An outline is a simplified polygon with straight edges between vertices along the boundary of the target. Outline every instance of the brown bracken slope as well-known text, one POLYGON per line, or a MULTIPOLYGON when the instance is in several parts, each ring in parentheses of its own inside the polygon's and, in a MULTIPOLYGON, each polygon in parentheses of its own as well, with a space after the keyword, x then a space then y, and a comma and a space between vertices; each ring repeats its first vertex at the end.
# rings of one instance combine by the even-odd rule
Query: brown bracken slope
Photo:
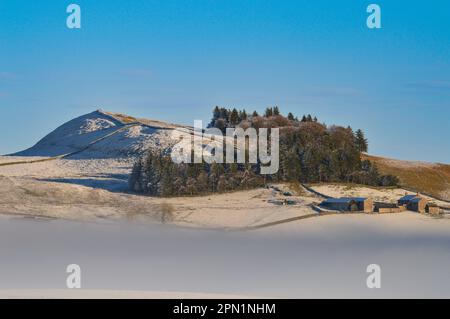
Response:
POLYGON ((365 154, 362 159, 367 159, 375 163, 382 174, 391 174, 397 176, 401 182, 401 186, 413 190, 445 200, 450 200, 450 165, 446 164, 408 161, 404 161, 380 157, 365 154))

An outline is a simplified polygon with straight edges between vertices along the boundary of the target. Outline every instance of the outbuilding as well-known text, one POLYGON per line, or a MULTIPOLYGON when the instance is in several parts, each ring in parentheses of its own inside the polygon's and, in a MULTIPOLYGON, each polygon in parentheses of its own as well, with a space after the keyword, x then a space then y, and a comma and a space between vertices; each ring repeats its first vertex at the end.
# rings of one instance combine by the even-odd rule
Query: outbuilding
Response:
POLYGON ((437 205, 432 203, 430 203, 426 206, 426 210, 428 214, 433 215, 438 215, 442 214, 441 208, 437 205))
POLYGON ((425 213, 428 202, 426 199, 417 194, 418 195, 406 195, 398 200, 398 205, 401 206, 405 206, 408 210, 417 212, 421 213, 425 213))
POLYGON ((351 211, 355 212, 358 211, 362 211, 368 213, 373 212, 373 201, 371 198, 353 197, 344 197, 342 198, 329 198, 322 202, 321 206, 328 209, 342 211, 351 211))

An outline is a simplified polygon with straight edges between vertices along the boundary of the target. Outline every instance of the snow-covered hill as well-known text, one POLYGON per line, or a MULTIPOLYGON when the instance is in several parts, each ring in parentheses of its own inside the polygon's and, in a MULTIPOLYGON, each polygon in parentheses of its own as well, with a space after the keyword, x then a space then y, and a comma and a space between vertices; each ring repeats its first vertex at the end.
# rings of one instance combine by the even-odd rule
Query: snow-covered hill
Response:
POLYGON ((190 128, 153 120, 135 118, 125 115, 98 110, 91 113, 78 117, 62 125, 39 141, 35 146, 12 155, 19 156, 34 156, 57 157, 70 156, 70 158, 93 159, 125 157, 139 155, 150 149, 166 149, 172 147, 176 141, 171 138, 173 130, 190 128))

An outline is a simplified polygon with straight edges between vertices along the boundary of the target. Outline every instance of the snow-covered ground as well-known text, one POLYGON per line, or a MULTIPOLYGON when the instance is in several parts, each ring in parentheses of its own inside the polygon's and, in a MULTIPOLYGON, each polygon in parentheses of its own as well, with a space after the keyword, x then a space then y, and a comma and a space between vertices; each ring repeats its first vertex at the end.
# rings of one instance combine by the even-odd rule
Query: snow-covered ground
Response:
POLYGON ((121 121, 124 117, 98 110, 74 119, 62 125, 43 138, 34 146, 26 150, 17 153, 12 155, 25 156, 43 156, 50 157, 70 155, 70 159, 110 159, 140 155, 150 149, 166 149, 172 147, 176 141, 170 136, 173 130, 182 128, 168 124, 164 127, 163 122, 153 121, 149 121, 144 124, 143 121, 125 122, 121 121), (149 126, 153 124, 156 126, 149 126))
MULTIPOLYGON (((317 184, 311 186, 312 189, 324 195, 337 198, 342 197, 371 197, 375 201, 389 203, 397 203, 398 199, 405 195, 412 194, 417 194, 400 188, 383 188, 367 187, 359 185, 329 184, 317 184)), ((432 198, 428 196, 422 195, 422 196, 430 201, 435 203, 438 205, 446 207, 450 205, 449 203, 432 198)))
POLYGON ((133 159, 74 160, 64 159, 50 161, 0 167, 0 213, 82 220, 94 220, 99 218, 120 219, 136 219, 157 222, 174 223, 181 226, 215 228, 237 228, 315 213, 308 204, 321 201, 310 194, 286 197, 281 192, 289 190, 287 186, 278 185, 281 191, 264 188, 246 191, 194 197, 156 198, 128 193, 127 179, 133 163, 133 159), (293 201, 293 205, 282 205, 284 198, 293 201))
POLYGON ((0 156, 0 166, 1 164, 16 163, 25 163, 34 161, 38 161, 42 160, 49 159, 49 157, 29 156, 25 157, 23 156, 0 156))

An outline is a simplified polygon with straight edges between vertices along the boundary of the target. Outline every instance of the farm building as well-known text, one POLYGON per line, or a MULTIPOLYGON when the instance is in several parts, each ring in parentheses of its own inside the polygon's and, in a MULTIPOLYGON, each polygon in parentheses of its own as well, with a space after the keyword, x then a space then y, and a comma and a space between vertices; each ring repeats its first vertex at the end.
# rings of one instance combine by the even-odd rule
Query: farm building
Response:
POLYGON ((425 198, 423 198, 418 195, 405 195, 405 196, 399 199, 398 201, 398 205, 401 206, 405 206, 408 210, 417 212, 421 213, 425 213, 428 202, 425 198))
POLYGON ((411 200, 419 196, 420 195, 406 195, 402 197, 398 200, 398 205, 401 206, 406 205, 404 206, 408 205, 411 200))
POLYGON ((426 212, 431 215, 440 215, 442 212, 440 208, 440 207, 435 204, 431 203, 429 203, 426 207, 426 212))
POLYGON ((406 211, 406 206, 398 206, 394 207, 380 207, 376 208, 376 211, 381 214, 388 213, 399 213, 405 211, 406 211))
POLYGON ((373 201, 371 198, 349 197, 343 198, 331 198, 327 199, 321 203, 321 206, 328 209, 342 211, 362 211, 368 213, 373 212, 373 201))

